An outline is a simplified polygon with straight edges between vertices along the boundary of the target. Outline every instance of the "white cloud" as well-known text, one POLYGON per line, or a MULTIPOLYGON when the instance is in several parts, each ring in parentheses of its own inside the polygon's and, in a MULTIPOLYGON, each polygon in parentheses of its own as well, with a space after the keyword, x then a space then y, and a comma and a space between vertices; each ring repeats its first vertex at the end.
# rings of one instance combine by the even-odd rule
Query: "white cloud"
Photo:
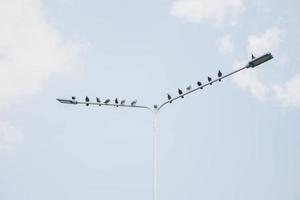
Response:
POLYGON ((281 42, 283 38, 283 31, 281 30, 277 27, 272 27, 272 28, 266 31, 266 32, 259 36, 255 35, 250 35, 248 38, 248 44, 247 48, 248 54, 254 53, 255 54, 260 54, 260 55, 272 50, 273 51, 277 51, 281 42))
POLYGON ((224 54, 231 53, 233 52, 234 48, 234 46, 232 38, 230 35, 227 35, 223 36, 218 42, 217 40, 217 45, 219 49, 220 52, 224 54))
MULTIPOLYGON (((233 82, 237 84, 241 88, 249 90, 253 96, 254 96, 260 100, 264 101, 265 100, 267 95, 270 91, 270 88, 266 85, 259 79, 256 71, 251 69, 249 70, 245 70, 235 75, 233 79, 233 82)), ((238 62, 235 66, 236 69, 242 67, 240 66, 244 66, 246 62, 238 62)))
POLYGON ((299 107, 300 105, 300 74, 297 74, 296 76, 289 80, 284 83, 286 84, 280 85, 276 85, 272 86, 272 88, 275 94, 275 98, 285 106, 288 107, 299 107))
MULTIPOLYGON (((289 107, 300 107, 300 74, 296 74, 294 77, 282 84, 277 84, 275 83, 271 84, 267 84, 261 81, 258 76, 256 72, 252 70, 248 70, 239 74, 234 77, 234 82, 242 88, 247 89, 256 97, 261 100, 265 100, 267 96, 268 97, 276 100, 284 106, 289 107)), ((266 31, 260 35, 252 35, 248 37, 247 51, 249 55, 252 53, 259 55, 268 51, 277 53, 284 38, 284 32, 277 27, 273 27, 266 31)), ((276 58, 280 61, 277 63, 286 63, 287 58, 284 56, 281 58, 276 58)), ((237 66, 241 66, 240 64, 237 66)))
POLYGON ((17 145, 23 142, 23 135, 20 130, 19 130, 10 124, 0 121, 0 151, 13 148, 17 145))
MULTIPOLYGON (((74 66, 74 60, 77 49, 74 45, 66 44, 55 29, 45 19, 43 15, 43 7, 42 0, 0 0, 0 22, 1 26, 0 37, 0 110, 4 108, 8 108, 23 97, 32 95, 41 90, 46 81, 54 74, 71 70, 74 66)), ((10 142, 8 135, 11 130, 12 138, 21 133, 10 127, 5 129, 5 133, 2 133, 2 141, 0 145, 5 146, 5 141, 10 142)))
POLYGON ((216 24, 226 23, 229 22, 234 24, 237 18, 244 9, 244 0, 175 0, 172 5, 171 14, 177 17, 185 19, 190 22, 198 23, 202 22, 206 20, 210 21, 216 24))

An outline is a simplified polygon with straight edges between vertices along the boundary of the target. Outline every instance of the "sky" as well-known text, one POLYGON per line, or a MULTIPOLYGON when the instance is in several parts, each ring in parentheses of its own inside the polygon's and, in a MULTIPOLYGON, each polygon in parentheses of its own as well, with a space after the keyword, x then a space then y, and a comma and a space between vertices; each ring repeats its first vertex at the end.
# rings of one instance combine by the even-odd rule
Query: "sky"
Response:
POLYGON ((225 74, 246 65, 252 54, 257 56, 271 51, 275 59, 254 69, 249 69, 166 106, 157 116, 158 152, 158 199, 189 200, 197 199, 216 200, 300 200, 300 194, 300 59, 298 55, 300 51, 300 2, 295 0, 280 1, 276 0, 151 0, 104 1, 100 0, 0 0, 0 23, 2 27, 0 33, 0 200, 64 200, 99 199, 114 200, 125 199, 136 200, 152 198, 152 160, 153 116, 144 110, 91 106, 60 105, 55 99, 74 96, 83 101, 86 95, 93 99, 117 98, 131 100, 138 99, 138 105, 152 106, 166 101, 166 93, 176 96, 178 87, 184 90, 189 84, 196 88, 197 81, 206 82, 207 76, 216 77, 219 69, 225 74))

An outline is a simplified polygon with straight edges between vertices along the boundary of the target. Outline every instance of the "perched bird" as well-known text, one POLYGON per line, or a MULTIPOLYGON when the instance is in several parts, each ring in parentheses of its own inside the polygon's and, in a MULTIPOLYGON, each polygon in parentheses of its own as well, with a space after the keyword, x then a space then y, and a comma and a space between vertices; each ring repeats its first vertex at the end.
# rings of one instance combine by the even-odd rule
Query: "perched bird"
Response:
POLYGON ((256 58, 253 54, 251 56, 252 60, 256 58))
MULTIPOLYGON (((211 82, 212 80, 212 78, 208 76, 207 80, 208 78, 208 82, 211 82)), ((212 85, 212 83, 209 84, 212 85)))
POLYGON ((103 102, 106 104, 108 104, 110 101, 110 99, 107 99, 103 102))
POLYGON ((156 105, 154 105, 154 108, 157 109, 159 107, 156 105))
POLYGON ((201 89, 202 89, 204 88, 199 86, 202 86, 202 83, 199 81, 198 80, 197 84, 200 88, 201 89))
MULTIPOLYGON (((85 101, 88 102, 89 102, 90 101, 88 97, 89 96, 86 96, 85 101)), ((90 106, 88 105, 90 104, 86 103, 86 106, 90 106)))
POLYGON ((117 108, 119 103, 119 102, 117 98, 115 100, 115 104, 117 104, 117 108))
POLYGON ((72 96, 72 100, 76 100, 76 97, 74 96, 72 96))
MULTIPOLYGON (((178 94, 181 95, 183 94, 182 90, 178 88, 178 94)), ((181 96, 181 98, 184 98, 184 96, 181 96)))
POLYGON ((137 104, 137 100, 135 100, 131 102, 131 106, 135 106, 137 104))
MULTIPOLYGON (((221 78, 222 77, 222 73, 219 69, 218 74, 218 78, 221 78)), ((218 80, 221 81, 221 79, 218 80)))
POLYGON ((120 104, 123 105, 125 104, 126 100, 122 100, 120 104))
POLYGON ((185 89, 188 91, 190 91, 192 88, 192 86, 190 85, 185 89))
POLYGON ((170 102, 171 103, 173 102, 169 100, 173 99, 172 98, 170 94, 167 94, 167 97, 170 102))
POLYGON ((102 105, 100 104, 101 102, 99 98, 97 96, 96 98, 97 104, 98 102, 100 107, 102 105))

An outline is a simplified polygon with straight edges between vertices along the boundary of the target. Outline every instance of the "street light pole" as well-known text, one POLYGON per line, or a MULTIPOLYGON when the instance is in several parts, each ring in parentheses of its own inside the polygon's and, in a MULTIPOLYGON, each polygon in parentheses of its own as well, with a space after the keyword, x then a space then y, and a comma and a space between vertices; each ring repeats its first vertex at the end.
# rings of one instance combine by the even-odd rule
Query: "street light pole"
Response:
POLYGON ((96 102, 82 101, 78 101, 74 98, 70 99, 63 99, 59 98, 56 100, 63 104, 80 105, 95 105, 100 106, 123 107, 140 109, 144 109, 148 111, 152 112, 153 116, 153 200, 157 200, 158 193, 157 189, 158 189, 158 144, 157 121, 157 116, 160 110, 168 104, 171 103, 200 89, 202 89, 216 82, 226 78, 230 76, 243 70, 256 67, 274 58, 271 53, 267 53, 257 58, 252 55, 252 60, 245 66, 234 71, 230 73, 219 77, 204 84, 179 95, 174 98, 170 98, 165 102, 160 105, 154 105, 153 109, 151 107, 132 104, 131 105, 114 103, 106 103, 96 102))

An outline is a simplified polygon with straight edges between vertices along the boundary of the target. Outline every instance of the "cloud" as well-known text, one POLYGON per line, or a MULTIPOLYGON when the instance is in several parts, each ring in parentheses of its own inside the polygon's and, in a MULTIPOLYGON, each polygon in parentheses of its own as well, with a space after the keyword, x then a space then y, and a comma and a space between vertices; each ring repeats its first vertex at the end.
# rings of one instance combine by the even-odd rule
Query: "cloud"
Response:
POLYGON ((224 54, 231 53, 233 52, 234 48, 234 46, 232 38, 230 35, 227 35, 223 36, 218 42, 217 40, 217 45, 220 52, 224 54))
POLYGON ((1 151, 14 148, 17 145, 23 142, 23 135, 20 130, 19 130, 10 124, 0 121, 0 151, 1 151))
POLYGON ((244 0, 175 0, 172 5, 171 14, 176 17, 183 18, 190 22, 196 23, 200 23, 207 20, 216 24, 221 24, 229 22, 234 25, 238 17, 244 9, 244 0))
MULTIPOLYGON (((277 27, 273 27, 259 35, 252 35, 248 36, 247 53, 249 57, 252 53, 255 55, 262 55, 262 54, 270 51, 275 53, 278 49, 282 40, 283 31, 277 27)), ((271 88, 260 80, 255 70, 246 70, 236 75, 233 80, 238 86, 244 89, 248 89, 251 93, 253 95, 257 98, 264 101, 271 91, 271 88)), ((234 66, 241 66, 247 62, 239 62, 234 66)))
MULTIPOLYGON (((66 43, 55 28, 46 21, 43 12, 43 7, 42 0, 0 0, 0 22, 1 26, 0 37, 0 112, 3 107, 7 109, 22 98, 28 97, 40 91, 47 80, 57 73, 62 73, 72 70, 75 66, 75 56, 78 51, 78 47, 70 43, 66 43)), ((20 132, 10 126, 6 126, 7 128, 3 128, 4 132, 0 132, 2 139, 0 146, 6 146, 5 141, 8 142, 8 145, 13 144, 12 140, 8 139, 10 133, 12 138, 19 138, 20 132)))
MULTIPOLYGON (((300 107, 300 73, 296 74, 295 76, 281 84, 275 83, 267 84, 260 80, 258 74, 252 70, 248 70, 236 75, 233 80, 240 87, 246 89, 250 91, 252 95, 261 100, 266 100, 267 97, 273 99, 277 101, 282 105, 286 107, 300 107)), ((260 35, 252 35, 248 37, 248 43, 246 49, 249 56, 252 53, 259 55, 269 51, 277 53, 283 41, 284 37, 284 31, 277 27, 272 27, 260 35)), ((286 57, 280 58, 280 54, 278 60, 286 60, 286 57)), ((241 62, 237 62, 239 63, 235 66, 241 66, 241 62)))
POLYGON ((261 35, 257 36, 258 35, 250 35, 248 38, 248 43, 247 48, 248 54, 254 53, 255 54, 263 54, 267 52, 268 51, 277 51, 281 42, 283 38, 283 31, 277 27, 272 27, 261 35))
POLYGON ((282 85, 276 85, 272 86, 272 88, 275 94, 275 98, 285 106, 288 107, 299 107, 300 105, 300 73, 291 79, 287 81, 282 85))
MULTIPOLYGON (((249 90, 253 96, 254 96, 260 100, 263 101, 266 99, 267 95, 270 92, 270 88, 266 85, 259 79, 256 71, 254 70, 245 70, 239 73, 234 76, 233 81, 235 83, 240 87, 244 89, 249 90)), ((235 69, 240 68, 240 67, 246 65, 244 64, 248 62, 238 62, 234 65, 235 67, 235 69)))

